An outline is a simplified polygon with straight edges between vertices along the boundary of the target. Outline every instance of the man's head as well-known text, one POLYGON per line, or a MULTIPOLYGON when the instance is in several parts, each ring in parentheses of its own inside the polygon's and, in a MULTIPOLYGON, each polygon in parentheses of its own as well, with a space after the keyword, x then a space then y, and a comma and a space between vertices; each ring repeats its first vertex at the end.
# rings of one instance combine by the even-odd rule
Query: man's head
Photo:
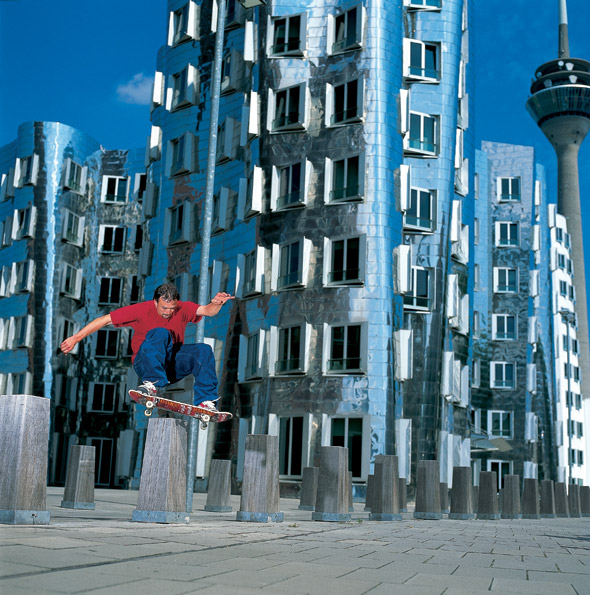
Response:
POLYGON ((173 284, 162 284, 155 289, 154 296, 154 300, 157 313, 161 316, 166 319, 170 318, 174 313, 177 307, 177 303, 180 297, 178 290, 173 284))

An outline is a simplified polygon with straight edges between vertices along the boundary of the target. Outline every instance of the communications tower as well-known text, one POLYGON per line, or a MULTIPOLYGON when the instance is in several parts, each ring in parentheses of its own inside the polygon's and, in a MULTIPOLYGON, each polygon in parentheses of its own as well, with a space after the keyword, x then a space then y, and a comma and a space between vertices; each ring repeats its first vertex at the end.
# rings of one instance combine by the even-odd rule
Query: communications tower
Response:
POLYGON ((566 0, 559 0, 559 31, 558 58, 543 64, 537 68, 531 88, 531 95, 526 104, 527 109, 556 151, 558 163, 558 212, 566 217, 572 244, 571 254, 574 266, 574 280, 578 326, 577 334, 580 348, 579 361, 581 376, 581 393, 586 398, 590 398, 590 349, 588 337, 588 321, 579 181, 578 162, 579 149, 590 128, 590 61, 570 57, 566 0))

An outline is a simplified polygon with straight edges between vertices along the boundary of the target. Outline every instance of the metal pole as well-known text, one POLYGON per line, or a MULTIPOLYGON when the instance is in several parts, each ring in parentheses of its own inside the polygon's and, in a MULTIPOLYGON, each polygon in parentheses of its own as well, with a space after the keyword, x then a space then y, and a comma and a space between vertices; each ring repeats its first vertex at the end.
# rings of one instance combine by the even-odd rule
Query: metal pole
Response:
MULTIPOLYGON (((217 0, 218 15, 210 91, 211 95, 211 110, 209 134, 209 141, 203 215, 203 223, 198 295, 198 303, 203 305, 207 301, 209 260, 213 205, 213 197, 215 174, 215 167, 217 148, 217 135, 219 112, 222 59, 223 55, 226 9, 226 0, 217 0)), ((187 512, 192 512, 192 508, 196 462, 196 450, 198 422, 195 418, 191 418, 189 428, 187 465, 186 506, 187 512)), ((204 339, 204 321, 197 326, 196 343, 202 343, 204 339)))

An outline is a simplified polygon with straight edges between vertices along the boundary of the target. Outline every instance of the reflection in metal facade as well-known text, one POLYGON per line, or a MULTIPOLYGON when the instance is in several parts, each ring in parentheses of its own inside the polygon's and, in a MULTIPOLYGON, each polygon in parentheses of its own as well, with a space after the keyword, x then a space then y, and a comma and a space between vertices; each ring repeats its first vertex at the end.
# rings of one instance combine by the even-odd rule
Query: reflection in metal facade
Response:
POLYGON ((129 300, 135 290, 137 257, 135 242, 142 241, 135 225, 139 222, 137 197, 144 163, 143 152, 106 151, 90 136, 66 125, 49 122, 33 122, 19 126, 17 140, 0 149, 0 169, 2 180, 0 207, 1 243, 0 253, 2 314, 0 332, 0 392, 8 394, 26 393, 44 396, 53 400, 50 481, 64 482, 68 445, 76 442, 96 445, 99 464, 97 482, 102 485, 121 485, 130 474, 133 442, 136 435, 130 424, 129 409, 123 397, 129 360, 124 360, 128 344, 122 335, 101 334, 79 345, 77 353, 66 357, 58 351, 60 343, 92 319, 129 300))
MULTIPOLYGON (((297 479, 303 466, 313 464, 322 445, 338 444, 350 446, 353 477, 366 480, 375 454, 398 452, 402 474, 410 480, 417 460, 440 458, 443 481, 449 481, 452 464, 469 464, 468 414, 471 347, 469 324, 472 308, 472 267, 469 245, 473 231, 472 184, 474 153, 469 117, 472 81, 467 2, 447 0, 441 3, 303 1, 277 1, 246 11, 235 1, 228 2, 221 90, 210 279, 211 292, 228 289, 239 298, 219 316, 207 322, 205 333, 215 348, 220 370, 223 407, 237 414, 236 424, 218 426, 216 437, 201 435, 196 475, 206 474, 206 462, 212 454, 237 457, 236 477, 240 479, 243 442, 247 432, 271 432, 281 436, 281 475, 297 479)), ((168 40, 158 53, 152 110, 148 179, 156 198, 144 212, 147 241, 139 257, 147 293, 166 278, 177 282, 185 299, 195 299, 200 258, 200 238, 210 111, 210 86, 214 36, 211 32, 211 2, 170 1, 168 40)))
POLYGON ((554 345, 549 243, 548 206, 544 168, 535 162, 534 150, 530 147, 484 142, 478 160, 479 197, 476 202, 479 236, 475 249, 480 281, 475 292, 475 317, 480 319, 480 330, 475 339, 474 356, 478 372, 472 389, 474 461, 475 470, 497 471, 499 477, 513 472, 527 478, 556 479, 556 449, 554 427, 556 407, 553 369, 554 345))

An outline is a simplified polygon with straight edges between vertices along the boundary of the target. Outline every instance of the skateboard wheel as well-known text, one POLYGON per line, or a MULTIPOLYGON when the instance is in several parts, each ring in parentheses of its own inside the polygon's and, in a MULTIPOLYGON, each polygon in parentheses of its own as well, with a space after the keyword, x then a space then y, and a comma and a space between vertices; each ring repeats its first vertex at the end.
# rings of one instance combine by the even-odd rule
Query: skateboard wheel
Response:
POLYGON ((202 430, 206 430, 208 426, 208 424, 203 422, 201 422, 200 426, 202 430))
POLYGON ((154 407, 154 402, 152 401, 147 401, 145 404, 146 408, 151 409, 154 407))
POLYGON ((153 412, 152 409, 146 409, 145 412, 144 411, 146 417, 150 417, 151 416, 153 412))
POLYGON ((201 416, 201 420, 206 424, 210 420, 210 416, 206 414, 205 414, 201 416))

